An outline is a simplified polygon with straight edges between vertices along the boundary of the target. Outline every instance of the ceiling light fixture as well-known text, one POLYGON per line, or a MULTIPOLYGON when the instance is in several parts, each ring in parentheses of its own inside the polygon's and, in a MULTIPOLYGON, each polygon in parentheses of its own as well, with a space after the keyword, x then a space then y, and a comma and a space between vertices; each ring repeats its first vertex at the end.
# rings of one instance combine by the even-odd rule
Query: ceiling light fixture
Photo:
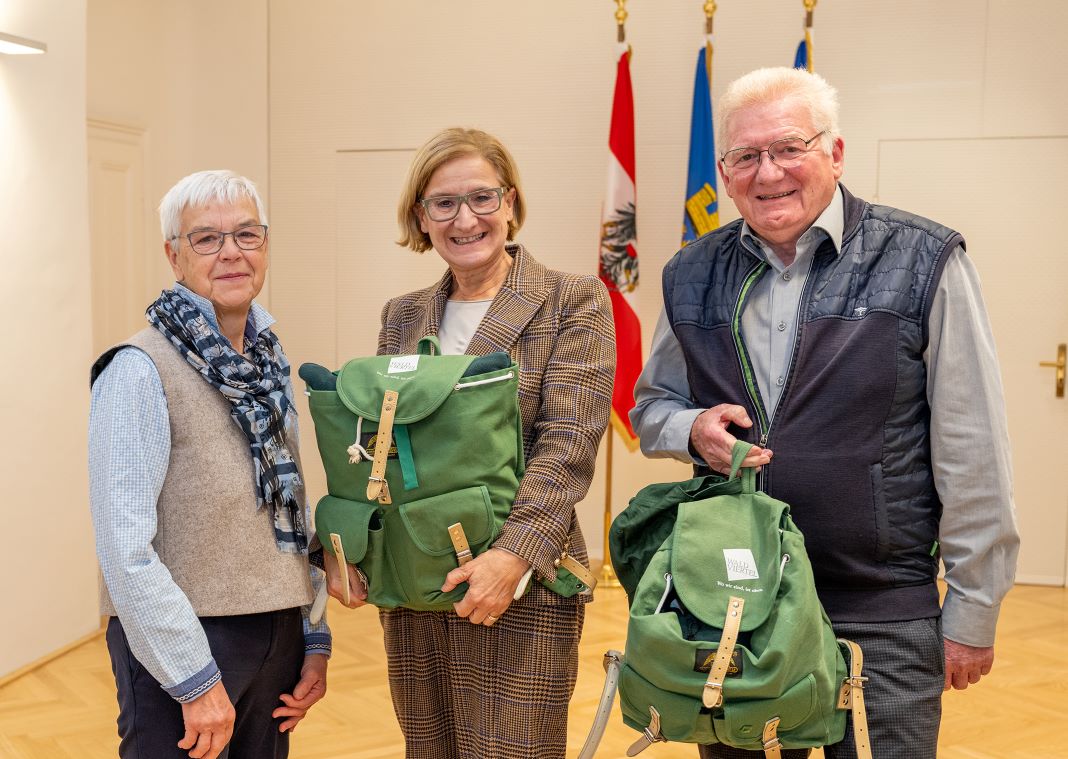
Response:
POLYGON ((0 32, 0 54, 18 55, 33 54, 44 54, 47 50, 47 46, 45 43, 0 32))

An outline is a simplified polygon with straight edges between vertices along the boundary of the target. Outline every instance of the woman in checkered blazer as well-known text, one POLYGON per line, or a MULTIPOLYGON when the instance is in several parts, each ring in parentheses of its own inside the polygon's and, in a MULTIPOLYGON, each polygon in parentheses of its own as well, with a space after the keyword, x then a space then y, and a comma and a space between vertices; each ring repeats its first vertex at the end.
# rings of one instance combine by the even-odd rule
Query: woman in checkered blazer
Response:
MULTIPOLYGON (((438 335, 444 353, 479 355, 507 351, 520 367, 519 399, 523 423, 526 468, 510 514, 493 546, 446 577, 443 592, 465 582, 470 587, 452 611, 381 610, 392 696, 409 759, 545 759, 564 758, 568 704, 577 675, 577 647, 589 592, 564 598, 535 581, 524 595, 530 577, 551 583, 564 553, 587 565, 586 549, 574 505, 585 496, 593 474, 598 445, 609 419, 615 364, 613 321, 608 293, 598 278, 548 270, 512 239, 523 223, 525 208, 518 172, 511 155, 497 139, 479 130, 452 128, 435 135, 416 153, 399 206, 400 244, 422 253, 433 248, 449 267, 432 287, 393 298, 383 308, 378 354, 413 354, 421 336, 438 335)), ((351 606, 367 595, 350 566, 351 606)), ((331 594, 341 599, 341 579, 329 561, 331 594)))

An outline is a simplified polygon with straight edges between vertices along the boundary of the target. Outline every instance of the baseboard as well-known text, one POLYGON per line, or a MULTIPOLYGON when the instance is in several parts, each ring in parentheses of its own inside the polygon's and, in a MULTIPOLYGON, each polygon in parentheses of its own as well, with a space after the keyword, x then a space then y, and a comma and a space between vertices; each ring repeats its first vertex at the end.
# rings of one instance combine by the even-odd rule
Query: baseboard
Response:
POLYGON ((8 674, 0 676, 0 688, 1 688, 57 658, 103 635, 105 629, 101 628, 90 633, 8 674))
POLYGON ((1018 574, 1015 579, 1015 583, 1021 585, 1035 585, 1061 587, 1065 587, 1065 578, 1058 576, 1052 576, 1029 574, 1018 574))

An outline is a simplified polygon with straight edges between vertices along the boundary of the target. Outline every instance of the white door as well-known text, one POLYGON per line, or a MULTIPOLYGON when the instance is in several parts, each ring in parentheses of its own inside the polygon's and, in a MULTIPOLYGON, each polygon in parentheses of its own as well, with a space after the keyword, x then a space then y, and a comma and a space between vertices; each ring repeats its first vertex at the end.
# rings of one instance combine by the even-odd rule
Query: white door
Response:
POLYGON ((144 310, 150 299, 147 276, 149 256, 163 256, 159 244, 152 250, 146 249, 145 164, 142 129, 92 120, 88 124, 91 289, 94 355, 145 327, 144 310))
POLYGON ((1068 173, 1068 138, 1034 138, 884 141, 879 149, 878 201, 930 217, 961 232, 980 274, 1000 358, 1013 454, 1015 498, 1022 541, 1017 580, 1026 583, 1064 585, 1068 566, 1068 398, 1055 398, 1054 369, 1039 367, 1041 361, 1055 361, 1058 344, 1068 342, 1068 248, 1063 235, 1065 213, 1063 186, 1068 173))

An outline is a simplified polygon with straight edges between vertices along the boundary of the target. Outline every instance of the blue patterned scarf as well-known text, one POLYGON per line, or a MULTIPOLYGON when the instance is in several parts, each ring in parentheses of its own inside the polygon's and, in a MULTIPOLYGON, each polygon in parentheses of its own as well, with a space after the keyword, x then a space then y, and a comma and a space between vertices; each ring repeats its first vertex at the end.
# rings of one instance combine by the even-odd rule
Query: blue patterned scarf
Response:
POLYGON ((297 464, 286 443, 285 424, 293 405, 285 392, 285 382, 289 375, 289 366, 280 364, 281 348, 276 337, 270 329, 259 332, 254 342, 245 338, 246 358, 237 352, 191 301, 174 289, 163 291, 158 299, 145 311, 149 321, 165 336, 192 367, 230 402, 232 418, 248 439, 255 468, 257 505, 271 504, 276 540, 279 550, 289 553, 306 553, 307 537, 304 522, 304 487, 297 464))

